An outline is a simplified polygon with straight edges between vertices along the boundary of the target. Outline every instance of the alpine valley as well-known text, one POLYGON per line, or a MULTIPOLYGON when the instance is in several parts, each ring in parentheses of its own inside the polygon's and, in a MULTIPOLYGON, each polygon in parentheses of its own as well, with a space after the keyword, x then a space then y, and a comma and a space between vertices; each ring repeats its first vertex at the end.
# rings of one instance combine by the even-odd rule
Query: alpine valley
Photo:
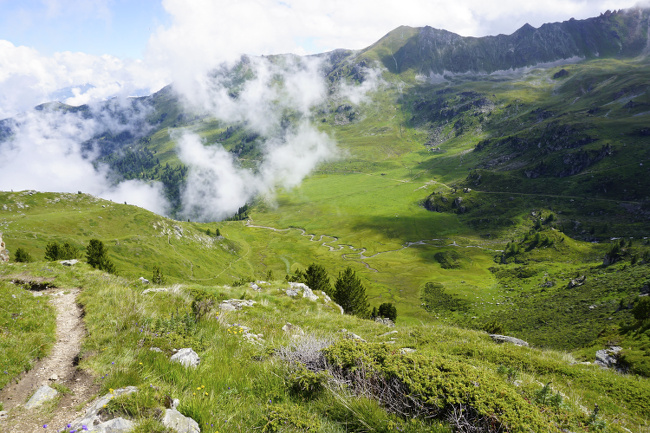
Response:
POLYGON ((0 231, 11 260, 0 264, 0 400, 7 411, 1 431, 36 431, 45 424, 55 425, 64 404, 81 412, 86 401, 61 377, 58 397, 34 412, 3 399, 27 372, 48 358, 57 344, 54 308, 42 301, 76 289, 86 331, 74 359, 76 375, 88 375, 92 397, 134 385, 138 391, 116 396, 99 412, 102 422, 122 416, 136 432, 198 431, 166 424, 166 411, 177 410, 196 421, 202 432, 246 431, 567 432, 650 432, 650 56, 650 9, 635 8, 535 27, 526 25, 510 35, 466 37, 434 28, 399 27, 362 51, 338 50, 312 56, 247 56, 212 71, 205 86, 192 93, 174 83, 149 96, 75 107, 53 101, 0 123, 0 153, 16 152, 30 122, 50 122, 50 135, 88 124, 78 136, 80 159, 115 187, 133 182, 158 188, 159 214, 83 192, 0 191, 0 231), (170 362, 171 355, 190 347, 201 357, 196 369, 170 362), (271 95, 260 103, 250 103, 254 92, 271 95), (78 258, 68 267, 60 260, 78 258), (305 89, 322 89, 316 97, 305 89))

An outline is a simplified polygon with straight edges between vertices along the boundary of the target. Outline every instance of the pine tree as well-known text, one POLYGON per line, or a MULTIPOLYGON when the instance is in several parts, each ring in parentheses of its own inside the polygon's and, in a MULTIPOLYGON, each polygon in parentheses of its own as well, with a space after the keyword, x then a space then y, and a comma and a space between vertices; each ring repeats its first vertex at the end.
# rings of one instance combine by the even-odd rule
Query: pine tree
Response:
POLYGON ((345 313, 352 315, 356 315, 360 317, 367 317, 369 305, 367 299, 365 288, 361 283, 355 272, 348 266, 339 276, 335 284, 334 292, 332 297, 334 301, 342 307, 345 313))
POLYGON ((332 294, 332 289, 328 274, 327 273, 323 266, 311 263, 305 272, 305 284, 313 290, 320 290, 331 296, 332 294))
POLYGON ((24 249, 19 247, 20 248, 17 248, 15 253, 14 256, 14 261, 17 262, 22 262, 24 263, 33 261, 32 260, 31 255, 25 250, 24 249))
POLYGON ((387 318, 395 322, 397 315, 396 307, 391 303, 382 303, 379 307, 378 312, 378 316, 383 318, 387 318))
POLYGON ((107 255, 107 251, 102 242, 96 239, 91 239, 87 247, 86 256, 88 264, 94 268, 99 269, 105 271, 109 273, 117 273, 114 265, 110 260, 107 255))
POLYGON ((60 252, 60 247, 58 243, 56 242, 51 242, 46 245, 45 255, 45 259, 50 261, 54 261, 59 260, 60 252))

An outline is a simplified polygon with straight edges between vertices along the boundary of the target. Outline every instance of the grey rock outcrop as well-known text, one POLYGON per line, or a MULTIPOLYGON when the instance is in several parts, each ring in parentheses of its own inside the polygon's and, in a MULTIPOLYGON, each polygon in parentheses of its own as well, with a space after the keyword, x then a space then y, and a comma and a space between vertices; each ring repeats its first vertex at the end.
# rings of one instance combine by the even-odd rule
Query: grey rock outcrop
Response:
POLYGON ((7 250, 5 248, 5 244, 2 238, 2 233, 0 233, 0 262, 8 262, 9 260, 9 254, 7 250))
POLYGON ((99 424, 91 427, 87 427, 89 432, 98 433, 126 433, 132 430, 136 426, 132 421, 119 417, 118 417, 99 424))
POLYGON ((376 317, 375 320, 375 322, 383 324, 390 327, 394 327, 395 326, 394 322, 390 319, 388 318, 376 317))
POLYGON ((26 410, 33 409, 40 406, 49 401, 55 398, 59 394, 56 390, 46 385, 43 385, 37 390, 25 405, 26 410))
POLYGON ((316 301, 320 298, 314 294, 310 287, 309 287, 303 283, 289 282, 290 288, 286 291, 287 295, 294 297, 298 295, 302 290, 303 297, 308 299, 312 301, 316 301))
POLYGON ((85 426, 90 432, 113 433, 120 433, 129 431, 133 427, 132 422, 128 428, 130 422, 118 418, 114 420, 103 420, 100 415, 101 410, 113 398, 117 396, 126 395, 137 391, 137 388, 133 386, 118 389, 95 400, 82 417, 76 419, 71 423, 71 430, 75 430, 79 431, 85 426))
POLYGON ((162 420, 162 424, 166 427, 174 430, 179 433, 200 433, 200 429, 198 423, 194 420, 192 418, 186 417, 179 412, 175 409, 166 409, 164 416, 162 420))
POLYGON ((61 265, 68 266, 73 266, 80 262, 76 259, 72 259, 70 260, 63 260, 59 262, 61 265))
POLYGON ((178 350, 175 354, 171 356, 170 361, 174 362, 182 363, 181 364, 186 367, 195 367, 199 365, 200 359, 197 353, 190 348, 185 348, 178 350))
POLYGON ((613 368, 617 369, 620 367, 618 363, 618 355, 622 348, 618 346, 610 346, 605 349, 600 350, 596 352, 596 357, 595 364, 605 368, 613 368))
POLYGON ((526 341, 513 337, 495 334, 489 334, 489 335, 495 342, 500 343, 509 343, 525 347, 529 347, 529 345, 526 341))
POLYGON ((229 300, 225 300, 220 303, 219 307, 221 311, 233 311, 240 310, 244 307, 252 307, 256 302, 252 300, 231 299, 229 300))

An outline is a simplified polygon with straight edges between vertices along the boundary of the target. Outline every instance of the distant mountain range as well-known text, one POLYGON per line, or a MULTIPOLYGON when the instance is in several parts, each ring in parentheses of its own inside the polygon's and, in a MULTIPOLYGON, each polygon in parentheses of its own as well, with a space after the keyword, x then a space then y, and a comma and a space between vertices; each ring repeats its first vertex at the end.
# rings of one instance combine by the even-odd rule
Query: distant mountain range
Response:
POLYGON ((484 73, 528 67, 551 62, 610 57, 632 57, 647 54, 650 49, 648 36, 650 25, 650 9, 634 8, 614 12, 608 11, 598 17, 581 20, 572 19, 559 23, 547 23, 536 29, 527 23, 513 34, 481 37, 464 37, 451 32, 430 27, 415 28, 403 26, 392 31, 371 46, 358 53, 349 51, 342 56, 342 52, 332 53, 338 64, 352 58, 379 60, 389 70, 394 73, 410 71, 425 75, 452 73, 484 73))

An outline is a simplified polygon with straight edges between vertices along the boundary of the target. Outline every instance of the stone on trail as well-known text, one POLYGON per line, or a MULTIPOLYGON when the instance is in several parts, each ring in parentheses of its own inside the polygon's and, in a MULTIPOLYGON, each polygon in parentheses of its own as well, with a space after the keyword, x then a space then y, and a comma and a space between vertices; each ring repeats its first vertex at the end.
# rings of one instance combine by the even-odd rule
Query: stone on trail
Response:
POLYGON ((136 426, 133 422, 120 417, 118 417, 102 423, 91 427, 87 427, 89 432, 98 433, 127 433, 131 431, 136 426))
POLYGON ((196 367, 200 363, 200 359, 197 353, 190 348, 182 348, 178 352, 171 356, 170 360, 173 362, 177 362, 181 363, 184 367, 196 367))
POLYGON ((84 425, 92 432, 111 433, 119 433, 129 431, 127 430, 116 430, 117 426, 124 424, 120 421, 114 421, 114 424, 107 424, 107 422, 102 422, 102 420, 99 413, 110 400, 115 397, 132 393, 137 391, 136 386, 129 386, 129 387, 118 389, 95 400, 95 401, 87 410, 83 416, 74 420, 71 424, 71 430, 75 430, 80 431, 84 425), (104 424, 103 430, 96 430, 104 424))
POLYGON ((55 398, 59 394, 56 390, 46 385, 44 385, 39 388, 25 405, 25 409, 32 409, 38 407, 47 402, 55 398))
POLYGON ((192 418, 186 417, 176 410, 174 409, 166 409, 162 422, 164 426, 172 429, 179 433, 200 433, 200 429, 198 423, 194 420, 192 418))

